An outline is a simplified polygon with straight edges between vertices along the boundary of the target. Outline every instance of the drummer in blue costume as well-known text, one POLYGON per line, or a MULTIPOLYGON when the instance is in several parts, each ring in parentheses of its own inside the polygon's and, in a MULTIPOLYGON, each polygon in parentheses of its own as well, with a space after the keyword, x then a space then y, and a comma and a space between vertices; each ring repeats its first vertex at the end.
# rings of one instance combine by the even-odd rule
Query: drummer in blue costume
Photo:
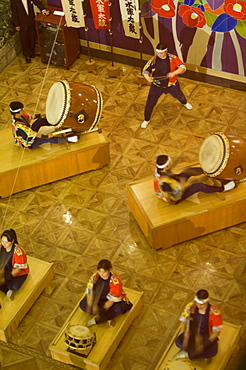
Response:
POLYGON ((66 137, 54 137, 52 133, 47 134, 49 135, 44 135, 38 132, 41 127, 46 126, 53 126, 44 118, 39 117, 31 124, 32 116, 24 112, 24 104, 18 101, 14 101, 10 103, 10 112, 12 115, 12 131, 14 138, 14 145, 27 149, 33 149, 45 143, 51 143, 56 144, 69 141, 70 142, 78 142, 78 136, 66 137))
POLYGON ((233 189, 235 185, 234 181, 227 182, 225 185, 219 186, 211 186, 203 183, 207 177, 204 175, 203 170, 199 167, 188 168, 180 173, 178 174, 173 174, 171 170, 172 166, 172 162, 171 158, 166 155, 161 155, 157 157, 156 166, 154 176, 154 187, 156 195, 163 200, 171 204, 177 204, 183 200, 198 192, 208 193, 221 192, 233 189))

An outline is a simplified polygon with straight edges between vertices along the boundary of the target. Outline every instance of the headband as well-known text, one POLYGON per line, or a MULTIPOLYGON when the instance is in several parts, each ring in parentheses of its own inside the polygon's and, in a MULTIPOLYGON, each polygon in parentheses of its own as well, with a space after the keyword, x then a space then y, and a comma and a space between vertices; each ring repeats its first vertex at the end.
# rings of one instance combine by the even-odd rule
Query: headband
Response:
POLYGON ((208 302, 209 301, 209 297, 206 299, 201 300, 196 297, 198 296, 195 296, 194 301, 198 303, 199 304, 203 304, 208 302))
POLYGON ((15 110, 10 108, 10 112, 15 113, 17 113, 21 111, 24 107, 22 108, 15 109, 15 110))
POLYGON ((166 52, 167 50, 167 48, 163 49, 162 50, 160 49, 156 49, 156 52, 162 53, 160 52, 166 52))
POLYGON ((168 159, 165 164, 161 165, 156 164, 156 167, 159 169, 163 169, 167 167, 170 163, 171 162, 171 158, 169 156, 168 159))

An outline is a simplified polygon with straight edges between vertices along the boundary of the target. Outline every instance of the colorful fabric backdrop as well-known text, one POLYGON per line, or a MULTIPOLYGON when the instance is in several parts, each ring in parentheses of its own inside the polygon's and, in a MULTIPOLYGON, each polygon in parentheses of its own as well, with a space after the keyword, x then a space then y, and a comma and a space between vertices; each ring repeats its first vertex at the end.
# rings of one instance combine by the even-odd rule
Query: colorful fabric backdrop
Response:
MULTIPOLYGON (((187 63, 195 65, 245 76, 246 72, 246 0, 139 0, 140 16, 139 24, 142 25, 142 30, 137 29, 138 23, 129 12, 130 12, 137 0, 111 0, 110 12, 112 19, 111 23, 113 43, 114 47, 146 54, 153 55, 157 43, 161 41, 166 43, 170 52, 176 54, 187 63), (128 30, 135 30, 138 34, 128 30)), ((100 44, 110 45, 108 30, 104 29, 96 29, 93 21, 91 3, 97 0, 90 0, 83 3, 84 11, 86 15, 86 24, 88 28, 88 34, 90 41, 100 44)), ((48 0, 48 4, 54 6, 61 6, 61 0, 48 0)), ((82 28, 79 35, 83 39, 87 38, 82 28)))

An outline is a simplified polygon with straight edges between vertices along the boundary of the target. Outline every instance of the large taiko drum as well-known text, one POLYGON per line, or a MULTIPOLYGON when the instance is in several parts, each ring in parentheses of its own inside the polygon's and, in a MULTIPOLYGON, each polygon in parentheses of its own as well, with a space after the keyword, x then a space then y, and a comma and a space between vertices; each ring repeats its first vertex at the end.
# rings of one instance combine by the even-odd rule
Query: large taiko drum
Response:
POLYGON ((65 342, 69 349, 74 350, 85 350, 89 349, 95 344, 96 340, 96 335, 88 328, 84 326, 78 325, 71 325, 66 329, 65 334, 65 342))
POLYGON ((103 105, 101 93, 93 86, 75 82, 59 81, 52 85, 49 91, 46 102, 46 117, 49 123, 57 128, 65 129, 70 128, 76 132, 90 131, 95 128, 100 118, 102 110, 102 105, 103 105))
POLYGON ((168 360, 165 364, 163 368, 163 370, 195 370, 194 366, 189 363, 185 358, 185 360, 181 359, 176 359, 178 360, 168 360))
POLYGON ((201 167, 206 175, 220 179, 229 180, 240 180, 246 178, 246 141, 244 138, 234 135, 226 134, 217 132, 212 134, 204 140, 201 146, 199 153, 199 159, 201 167))

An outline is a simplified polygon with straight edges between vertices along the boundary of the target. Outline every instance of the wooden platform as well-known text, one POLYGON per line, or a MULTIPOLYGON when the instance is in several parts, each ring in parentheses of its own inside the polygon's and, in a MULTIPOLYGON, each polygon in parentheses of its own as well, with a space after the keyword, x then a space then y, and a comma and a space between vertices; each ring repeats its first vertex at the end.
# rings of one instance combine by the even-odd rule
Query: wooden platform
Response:
MULTIPOLYGON (((211 363, 207 364, 205 359, 193 360, 185 359, 182 361, 187 362, 192 365, 192 369, 201 370, 221 370, 225 369, 227 364, 239 341, 241 327, 227 322, 223 322, 224 330, 220 333, 219 337, 218 346, 218 352, 216 356, 211 359, 211 363)), ((171 364, 172 357, 180 350, 175 344, 175 340, 177 336, 181 333, 180 326, 173 338, 160 360, 155 370, 169 370, 168 364, 171 364)), ((170 370, 172 369, 170 366, 170 370)))
POLYGON ((20 290, 15 292, 14 301, 9 301, 7 297, 1 292, 1 296, 0 296, 2 307, 0 310, 0 340, 7 342, 18 326, 21 321, 37 299, 41 293, 48 285, 53 278, 53 264, 37 259, 33 257, 27 256, 27 260, 30 267, 30 271, 29 275, 20 290))
POLYGON ((153 177, 149 177, 128 185, 128 205, 152 249, 167 248, 173 245, 235 225, 246 221, 246 182, 242 182, 234 189, 228 192, 223 193, 225 200, 219 198, 218 193, 208 194, 200 193, 191 197, 176 205, 172 205, 158 198, 155 194, 153 184, 153 177))
POLYGON ((109 152, 109 141, 105 138, 103 134, 97 131, 81 135, 78 143, 46 144, 32 150, 24 150, 23 156, 23 149, 16 147, 13 143, 12 129, 0 131, 1 152, 0 157, 1 164, 0 175, 0 197, 6 197, 14 193, 59 180, 68 177, 85 172, 98 169, 109 163, 110 159, 109 152))
POLYGON ((116 324, 113 328, 109 328, 107 322, 99 325, 95 325, 91 327, 91 330, 96 333, 96 338, 97 342, 86 359, 76 354, 67 351, 67 346, 65 343, 65 337, 64 333, 69 325, 81 325, 86 326, 87 321, 93 316, 84 313, 79 307, 79 302, 49 347, 51 352, 52 358, 65 363, 74 365, 87 370, 103 370, 107 365, 111 357, 128 329, 132 322, 136 317, 141 309, 143 304, 142 300, 143 292, 134 291, 130 289, 124 288, 130 300, 134 304, 130 311, 116 318, 116 324))

